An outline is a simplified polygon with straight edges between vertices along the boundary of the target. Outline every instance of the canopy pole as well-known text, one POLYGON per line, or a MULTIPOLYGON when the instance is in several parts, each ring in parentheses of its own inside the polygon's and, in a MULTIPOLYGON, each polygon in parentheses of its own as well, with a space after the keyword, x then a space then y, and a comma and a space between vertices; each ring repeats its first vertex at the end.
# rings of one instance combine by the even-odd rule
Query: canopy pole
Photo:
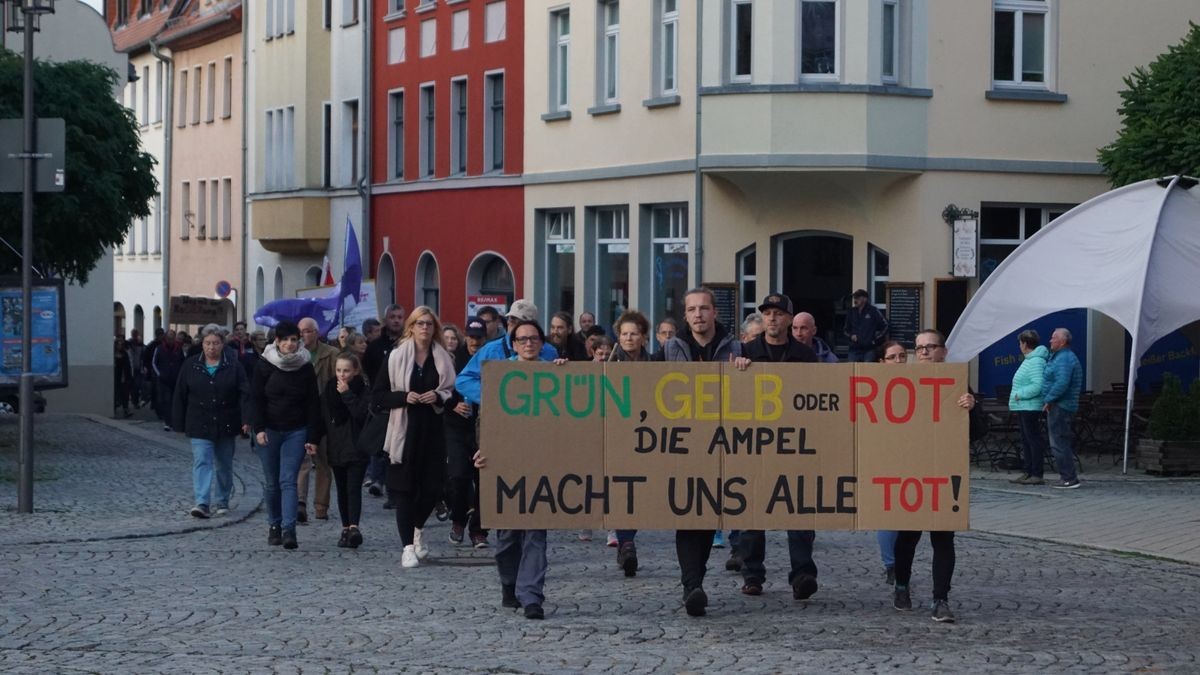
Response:
POLYGON ((1135 349, 1131 354, 1127 383, 1127 397, 1125 413, 1124 446, 1122 474, 1127 476, 1128 468, 1128 464, 1130 440, 1130 432, 1132 408, 1135 390, 1135 384, 1138 356, 1135 349))

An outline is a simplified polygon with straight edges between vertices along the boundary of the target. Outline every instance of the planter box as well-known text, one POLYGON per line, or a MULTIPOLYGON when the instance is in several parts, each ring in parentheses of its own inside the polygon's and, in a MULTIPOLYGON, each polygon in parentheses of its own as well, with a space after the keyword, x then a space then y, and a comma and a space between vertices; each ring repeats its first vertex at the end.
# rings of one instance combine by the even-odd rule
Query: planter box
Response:
POLYGON ((1148 473, 1159 475, 1180 475, 1200 473, 1200 441, 1185 442, 1181 441, 1162 441, 1151 439, 1140 439, 1137 449, 1137 462, 1148 473))

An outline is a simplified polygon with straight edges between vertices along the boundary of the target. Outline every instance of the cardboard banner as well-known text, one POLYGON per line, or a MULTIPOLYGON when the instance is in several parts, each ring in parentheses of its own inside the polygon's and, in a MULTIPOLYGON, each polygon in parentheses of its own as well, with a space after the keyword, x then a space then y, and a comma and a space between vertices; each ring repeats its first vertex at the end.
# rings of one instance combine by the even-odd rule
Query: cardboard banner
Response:
POLYGON ((882 365, 878 364, 753 364, 745 371, 718 363, 524 363, 496 361, 484 364, 480 444, 488 462, 480 477, 483 526, 490 528, 557 529, 707 529, 962 530, 968 528, 968 412, 957 406, 957 398, 968 390, 965 364, 882 365))

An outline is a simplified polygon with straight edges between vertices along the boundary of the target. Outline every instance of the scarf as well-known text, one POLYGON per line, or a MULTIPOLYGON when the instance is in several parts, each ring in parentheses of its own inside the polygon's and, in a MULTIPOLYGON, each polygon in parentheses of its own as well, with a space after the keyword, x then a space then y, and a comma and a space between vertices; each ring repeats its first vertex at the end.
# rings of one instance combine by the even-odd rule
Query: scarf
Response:
POLYGON ((312 361, 309 352, 305 349, 299 349, 291 354, 286 355, 280 352, 276 344, 269 344, 263 351, 262 358, 266 359, 271 364, 284 371, 290 372, 298 370, 312 361))
MULTIPOLYGON (((407 391, 415 361, 416 349, 414 341, 409 339, 402 342, 389 353, 388 360, 388 372, 392 392, 407 391)), ((430 346, 435 366, 438 372, 439 382, 436 389, 437 401, 434 405, 435 411, 440 413, 445 402, 453 395, 456 373, 453 359, 447 350, 435 341, 430 346)), ((401 464, 403 460, 407 425, 407 406, 400 406, 390 411, 384 446, 392 464, 401 464)))

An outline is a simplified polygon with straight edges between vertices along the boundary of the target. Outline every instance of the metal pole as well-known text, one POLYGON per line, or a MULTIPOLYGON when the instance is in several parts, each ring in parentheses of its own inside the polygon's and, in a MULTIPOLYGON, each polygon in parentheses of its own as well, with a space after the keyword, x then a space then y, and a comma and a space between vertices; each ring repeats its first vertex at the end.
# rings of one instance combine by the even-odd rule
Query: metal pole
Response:
POLYGON ((34 62, 32 14, 27 12, 24 16, 24 167, 21 271, 22 285, 22 371, 19 383, 20 431, 18 513, 33 513, 33 420, 34 402, 32 364, 32 277, 34 198, 35 185, 36 119, 34 115, 34 62))

